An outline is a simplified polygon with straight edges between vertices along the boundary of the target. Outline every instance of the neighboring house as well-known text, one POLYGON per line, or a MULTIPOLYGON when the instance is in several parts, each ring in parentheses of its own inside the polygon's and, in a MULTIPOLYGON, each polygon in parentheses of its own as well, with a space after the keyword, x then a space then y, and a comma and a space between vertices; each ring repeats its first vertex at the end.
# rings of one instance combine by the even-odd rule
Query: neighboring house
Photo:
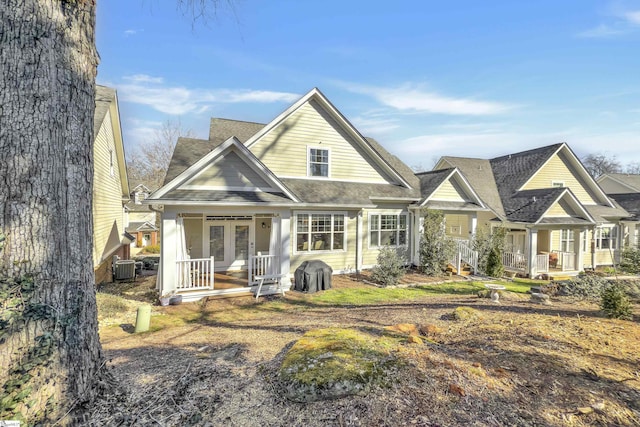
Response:
POLYGON ((335 273, 355 271, 375 265, 379 249, 386 245, 395 246, 411 263, 417 250, 416 230, 419 220, 420 182, 410 169, 373 140, 364 137, 327 99, 318 89, 313 89, 267 125, 212 118, 209 140, 179 138, 163 185, 145 201, 162 207, 160 293, 179 291, 188 300, 210 295, 247 291, 247 286, 256 286, 255 272, 282 273, 286 287, 295 269, 305 261, 319 259, 330 265, 335 273), (245 286, 233 289, 217 289, 209 282, 202 284, 193 275, 212 271, 249 270, 245 286))
POLYGON ((597 179, 598 183, 608 195, 612 198, 630 214, 622 221, 623 227, 623 240, 624 244, 637 247, 640 242, 640 175, 636 174, 630 174, 612 173, 610 174, 604 174, 597 179))
POLYGON ((431 173, 419 175, 422 181, 434 173, 453 178, 451 187, 456 189, 460 201, 467 203, 467 211, 459 208, 446 209, 447 231, 450 235, 473 235, 475 223, 493 226, 502 225, 508 229, 506 251, 503 260, 507 268, 533 277, 541 273, 576 273, 582 269, 612 264, 618 259, 622 233, 620 224, 629 214, 605 194, 565 142, 492 159, 479 159, 452 157, 442 157, 431 173), (473 204, 487 209, 477 209, 473 213, 473 204), (469 218, 466 222, 460 219, 463 214, 469 218))
POLYGON ((112 256, 116 255, 125 259, 129 257, 129 245, 133 238, 125 233, 124 203, 129 200, 129 190, 116 91, 108 87, 96 85, 96 107, 94 117, 94 145, 93 149, 94 167, 93 198, 93 225, 94 229, 93 244, 93 259, 97 283, 111 281, 111 266, 112 256))
POLYGON ((131 244, 134 248, 142 248, 151 245, 155 245, 159 243, 159 231, 156 225, 157 221, 157 212, 153 211, 148 204, 141 203, 148 197, 151 192, 145 185, 139 184, 131 191, 130 196, 131 200, 125 205, 125 217, 126 231, 136 238, 131 244))

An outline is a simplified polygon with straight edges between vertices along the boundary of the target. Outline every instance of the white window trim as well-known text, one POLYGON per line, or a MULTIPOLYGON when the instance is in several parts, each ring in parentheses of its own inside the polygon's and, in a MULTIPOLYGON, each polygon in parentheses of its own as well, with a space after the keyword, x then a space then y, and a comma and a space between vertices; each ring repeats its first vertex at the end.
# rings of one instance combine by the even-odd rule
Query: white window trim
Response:
POLYGON ((331 147, 313 146, 307 145, 307 157, 306 161, 307 167, 307 177, 311 179, 326 179, 330 178, 332 174, 331 159, 331 147), (312 149, 318 150, 322 150, 327 151, 327 159, 328 163, 327 172, 327 176, 315 176, 311 174, 311 162, 310 164, 311 157, 311 153, 310 153, 312 149))
MULTIPOLYGON (((334 253, 347 252, 348 236, 348 215, 346 211, 294 211, 293 214, 294 230, 293 239, 293 254, 311 254, 334 253), (344 236, 343 241, 343 249, 311 250, 311 245, 309 245, 307 250, 298 250, 297 245, 298 229, 297 231, 298 221, 298 215, 312 215, 314 214, 321 215, 332 215, 331 228, 332 228, 331 233, 332 239, 335 232, 333 229, 334 223, 333 216, 340 215, 344 217, 344 228, 343 232, 344 236)), ((309 228, 308 235, 312 235, 311 226, 311 218, 309 218, 309 228)), ((308 242, 311 241, 309 236, 308 242)))
POLYGON ((604 225, 596 228, 594 240, 595 240, 595 251, 603 251, 616 250, 620 249, 620 244, 619 227, 615 224, 611 224, 609 225, 604 225), (610 233, 608 239, 610 243, 613 239, 615 242, 614 248, 609 245, 609 247, 602 247, 602 229, 610 229, 610 233))
MULTIPOLYGON (((408 248, 410 236, 409 233, 410 225, 409 220, 410 222, 409 213, 407 212, 399 212, 379 211, 374 212, 369 212, 368 217, 367 235, 367 239, 368 249, 378 250, 383 248, 385 246, 377 245, 372 245, 371 238, 371 234, 372 216, 376 216, 393 215, 397 217, 404 216, 406 217, 406 227, 405 231, 406 235, 405 240, 405 244, 400 245, 390 246, 396 248, 408 248)), ((396 229, 396 237, 398 237, 399 229, 396 229)), ((378 236, 378 242, 379 240, 379 234, 378 236)), ((398 223, 399 225, 399 218, 398 223)))
POLYGON ((559 248, 561 252, 573 253, 575 252, 576 238, 576 233, 574 229, 561 229, 560 232, 560 248, 559 248), (573 243, 574 248, 573 252, 569 250, 565 250, 569 242, 573 243), (564 234, 566 231, 566 239, 564 234))

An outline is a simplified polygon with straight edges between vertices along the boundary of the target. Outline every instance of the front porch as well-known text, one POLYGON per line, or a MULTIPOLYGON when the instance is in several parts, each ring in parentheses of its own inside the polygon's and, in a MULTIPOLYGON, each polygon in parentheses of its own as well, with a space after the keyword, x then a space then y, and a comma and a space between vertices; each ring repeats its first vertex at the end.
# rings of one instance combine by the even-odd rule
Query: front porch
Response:
POLYGON ((577 275, 580 270, 576 266, 577 254, 568 252, 561 252, 557 251, 550 253, 545 252, 534 256, 530 265, 528 256, 522 253, 507 252, 503 253, 502 261, 506 271, 513 272, 517 274, 528 275, 529 267, 532 263, 535 275, 542 274, 547 274, 551 275, 555 274, 570 275, 577 275))
MULTIPOLYGON (((225 296, 226 297, 255 295, 259 282, 256 276, 275 275, 278 269, 279 261, 278 257, 274 255, 257 255, 249 257, 249 264, 248 269, 215 271, 215 258, 210 258, 179 260, 175 262, 176 272, 176 286, 172 292, 183 297, 183 302, 195 301, 207 297, 225 296)), ((261 296, 278 293, 277 284, 274 280, 264 284, 260 292, 261 296)), ((284 291, 289 290, 290 286, 283 283, 284 291)))

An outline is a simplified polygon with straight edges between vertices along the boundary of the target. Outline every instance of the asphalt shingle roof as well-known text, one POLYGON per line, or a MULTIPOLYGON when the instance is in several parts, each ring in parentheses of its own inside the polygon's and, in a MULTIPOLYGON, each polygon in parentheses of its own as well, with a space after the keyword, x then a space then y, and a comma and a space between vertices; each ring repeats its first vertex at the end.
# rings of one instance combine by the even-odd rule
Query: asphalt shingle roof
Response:
MULTIPOLYGON (((612 173, 605 174, 606 175, 629 186, 637 192, 640 192, 640 175, 636 174, 612 173)), ((631 194, 629 193, 622 193, 625 194, 631 194)))
MULTIPOLYGON (((517 190, 523 186, 563 144, 555 144, 547 146, 495 158, 490 160, 493 173, 499 194, 504 205, 509 198, 514 196, 517 190)), ((505 212, 508 210, 505 205, 505 212)))
POLYGON ((104 86, 96 85, 95 101, 94 122, 94 141, 97 136, 101 125, 110 107, 112 101, 114 101, 116 92, 114 89, 104 86))
POLYGON ((291 200, 285 194, 281 193, 254 192, 234 191, 221 191, 199 190, 174 190, 169 192, 162 197, 163 200, 180 201, 226 202, 237 203, 255 203, 259 202, 268 203, 291 203, 291 200))
POLYGON ((455 168, 448 168, 446 169, 441 169, 428 172, 423 172, 416 175, 419 180, 420 184, 420 192, 422 197, 425 198, 429 197, 443 182, 447 177, 455 168))
MULTIPOLYGON (((326 203, 371 205, 371 197, 410 198, 419 199, 419 180, 408 166, 391 154, 374 139, 366 138, 373 150, 387 162, 412 188, 408 189, 399 185, 385 184, 368 184, 297 179, 284 179, 280 180, 303 202, 310 203, 326 203)), ((212 118, 210 128, 210 140, 187 138, 179 138, 165 178, 165 184, 171 181, 207 154, 232 136, 244 143, 266 125, 258 123, 212 118)), ((275 197, 273 193, 260 193, 256 195, 244 192, 221 192, 182 190, 175 190, 164 195, 162 199, 243 202, 292 202, 283 195, 275 197)))
POLYGON ((485 204, 487 206, 498 215, 501 219, 505 217, 503 205, 496 183, 490 162, 490 160, 473 158, 453 157, 446 156, 441 159, 445 161, 450 165, 458 168, 465 177, 475 192, 485 204))
POLYGON ((629 213, 629 217, 627 219, 635 221, 640 221, 640 193, 626 193, 622 194, 618 194, 609 196, 612 198, 629 213))

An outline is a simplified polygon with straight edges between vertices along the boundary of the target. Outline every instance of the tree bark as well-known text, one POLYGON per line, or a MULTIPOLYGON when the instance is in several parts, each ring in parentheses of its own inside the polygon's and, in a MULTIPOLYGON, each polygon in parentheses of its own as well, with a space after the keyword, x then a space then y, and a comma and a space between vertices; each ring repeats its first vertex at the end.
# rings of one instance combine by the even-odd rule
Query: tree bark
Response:
POLYGON ((3 318, 14 316, 14 321, 0 340, 0 396, 14 400, 15 408, 4 407, 0 414, 22 414, 29 424, 60 418, 77 402, 91 397, 92 384, 102 364, 102 351, 98 336, 94 277, 92 261, 92 158, 95 79, 98 58, 95 48, 95 0, 5 0, 0 3, 0 184, 0 231, 5 239, 0 255, 0 274, 4 290, 13 289, 12 293, 3 292, 3 318), (18 280, 26 276, 33 276, 33 288, 18 280), (19 375, 24 384, 14 385, 19 375), (15 393, 26 392, 26 398, 15 393))

